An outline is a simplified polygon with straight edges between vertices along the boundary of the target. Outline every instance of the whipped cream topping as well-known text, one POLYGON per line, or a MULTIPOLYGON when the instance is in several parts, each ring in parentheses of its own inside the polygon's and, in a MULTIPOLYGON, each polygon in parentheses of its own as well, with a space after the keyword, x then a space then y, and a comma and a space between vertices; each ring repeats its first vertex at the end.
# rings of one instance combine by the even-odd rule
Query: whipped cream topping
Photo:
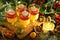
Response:
POLYGON ((36 11, 36 7, 32 7, 32 11, 36 11))
POLYGON ((21 9, 25 7, 24 6, 23 4, 20 4, 20 7, 21 9))
POLYGON ((28 14, 28 12, 27 11, 23 11, 22 14, 23 16, 27 16, 28 14))
POLYGON ((15 13, 15 11, 11 9, 10 10, 9 9, 7 13, 11 15, 14 15, 15 13))

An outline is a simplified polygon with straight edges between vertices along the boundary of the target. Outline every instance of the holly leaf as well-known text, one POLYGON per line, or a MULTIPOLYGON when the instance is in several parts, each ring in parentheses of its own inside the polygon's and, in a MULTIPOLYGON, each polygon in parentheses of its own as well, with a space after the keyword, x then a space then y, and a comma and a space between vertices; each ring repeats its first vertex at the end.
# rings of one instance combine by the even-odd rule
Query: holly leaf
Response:
POLYGON ((2 25, 2 21, 0 19, 0 25, 2 25))
POLYGON ((3 4, 2 0, 0 0, 0 8, 3 4))

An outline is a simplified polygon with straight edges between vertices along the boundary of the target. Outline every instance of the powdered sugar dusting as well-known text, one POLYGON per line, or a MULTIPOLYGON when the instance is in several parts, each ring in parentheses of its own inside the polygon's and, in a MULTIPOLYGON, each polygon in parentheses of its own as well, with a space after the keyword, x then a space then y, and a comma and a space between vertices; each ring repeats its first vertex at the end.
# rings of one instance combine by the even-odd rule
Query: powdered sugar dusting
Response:
POLYGON ((24 6, 22 3, 20 6, 21 9, 25 7, 24 6))

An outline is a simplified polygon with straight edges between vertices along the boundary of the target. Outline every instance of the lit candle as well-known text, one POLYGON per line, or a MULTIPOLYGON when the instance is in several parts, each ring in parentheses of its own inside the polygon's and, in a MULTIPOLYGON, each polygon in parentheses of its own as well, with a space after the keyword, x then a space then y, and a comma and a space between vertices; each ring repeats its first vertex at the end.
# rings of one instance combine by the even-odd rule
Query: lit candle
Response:
POLYGON ((29 7, 29 11, 31 15, 30 14, 30 18, 31 22, 33 22, 37 20, 39 15, 39 9, 34 6, 30 8, 29 7))
POLYGON ((27 11, 23 11, 20 15, 19 18, 20 16, 19 22, 20 20, 20 25, 24 27, 26 27, 26 24, 27 26, 30 22, 30 15, 27 11))
POLYGON ((10 9, 6 12, 7 14, 6 13, 7 20, 8 22, 12 24, 13 24, 17 21, 17 17, 15 11, 11 9, 10 9))
POLYGON ((17 6, 16 9, 17 14, 19 17, 19 15, 22 11, 26 10, 26 6, 22 4, 21 4, 17 6))

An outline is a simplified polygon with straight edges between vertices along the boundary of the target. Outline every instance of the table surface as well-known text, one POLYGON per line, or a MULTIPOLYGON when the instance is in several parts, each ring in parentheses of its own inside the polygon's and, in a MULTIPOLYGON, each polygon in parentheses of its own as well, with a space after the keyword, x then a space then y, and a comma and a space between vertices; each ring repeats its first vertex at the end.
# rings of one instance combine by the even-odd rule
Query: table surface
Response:
MULTIPOLYGON (((47 34, 46 35, 42 34, 37 34, 36 38, 33 39, 29 37, 31 36, 27 35, 25 38, 21 39, 19 39, 16 37, 10 39, 6 38, 3 40, 7 39, 5 40, 57 40, 55 39, 60 40, 60 34, 53 35, 55 34, 51 35, 47 34), (48 38, 51 37, 52 37, 52 39, 48 38)), ((2 38, 0 38, 0 40, 4 39, 2 38)))

